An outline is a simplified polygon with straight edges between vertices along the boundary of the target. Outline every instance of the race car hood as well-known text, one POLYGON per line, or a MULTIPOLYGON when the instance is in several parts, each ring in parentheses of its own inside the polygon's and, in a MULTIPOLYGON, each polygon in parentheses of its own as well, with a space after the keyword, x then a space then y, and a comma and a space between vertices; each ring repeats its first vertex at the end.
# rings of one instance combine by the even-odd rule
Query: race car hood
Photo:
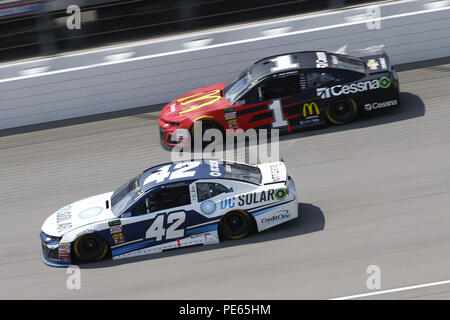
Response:
POLYGON ((287 172, 287 168, 283 162, 274 162, 270 163, 259 164, 258 167, 261 170, 262 178, 261 184, 267 184, 279 182, 284 182, 288 180, 287 172))
POLYGON ((172 101, 164 107, 160 114, 161 120, 172 122, 180 122, 184 119, 189 118, 193 120, 199 116, 200 114, 203 115, 207 112, 218 107, 221 108, 228 104, 226 100, 223 96, 223 90, 227 82, 216 84, 216 85, 200 88, 187 93, 172 101))
POLYGON ((58 237, 67 232, 92 223, 108 219, 115 218, 115 217, 110 208, 106 210, 106 201, 110 201, 112 192, 110 192, 81 200, 73 203, 57 211, 46 219, 42 226, 42 232, 48 235, 58 237))

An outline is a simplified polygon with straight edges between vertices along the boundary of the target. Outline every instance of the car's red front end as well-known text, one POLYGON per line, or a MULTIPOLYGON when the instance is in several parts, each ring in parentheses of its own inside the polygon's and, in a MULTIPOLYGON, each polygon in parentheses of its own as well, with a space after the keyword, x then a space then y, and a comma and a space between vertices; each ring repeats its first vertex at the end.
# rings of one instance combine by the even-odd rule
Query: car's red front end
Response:
POLYGON ((170 149, 179 143, 184 137, 176 132, 177 129, 186 129, 190 131, 195 121, 210 121, 224 128, 231 128, 232 124, 229 119, 225 119, 224 109, 231 107, 230 103, 224 98, 223 92, 226 82, 194 90, 181 96, 167 104, 161 112, 158 122, 160 129, 160 133, 161 143, 165 148, 170 149))

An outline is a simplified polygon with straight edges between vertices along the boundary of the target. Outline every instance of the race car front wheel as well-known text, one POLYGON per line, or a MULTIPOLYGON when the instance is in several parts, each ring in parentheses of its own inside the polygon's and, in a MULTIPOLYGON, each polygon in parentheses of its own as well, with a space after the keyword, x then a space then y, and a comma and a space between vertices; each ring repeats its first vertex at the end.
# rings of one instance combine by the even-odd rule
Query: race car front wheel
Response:
POLYGON ((352 122, 355 118, 357 114, 357 106, 354 100, 349 98, 344 99, 340 99, 335 101, 330 104, 326 111, 326 115, 328 120, 332 123, 337 125, 346 124, 352 122))
POLYGON ((219 224, 218 231, 221 238, 233 240, 240 239, 248 235, 252 228, 252 221, 250 217, 246 212, 242 211, 234 211, 228 213, 224 216, 219 224))
POLYGON ((75 240, 73 248, 76 259, 82 262, 93 262, 102 260, 106 255, 108 251, 108 245, 106 241, 102 238, 94 234, 85 234, 75 240))

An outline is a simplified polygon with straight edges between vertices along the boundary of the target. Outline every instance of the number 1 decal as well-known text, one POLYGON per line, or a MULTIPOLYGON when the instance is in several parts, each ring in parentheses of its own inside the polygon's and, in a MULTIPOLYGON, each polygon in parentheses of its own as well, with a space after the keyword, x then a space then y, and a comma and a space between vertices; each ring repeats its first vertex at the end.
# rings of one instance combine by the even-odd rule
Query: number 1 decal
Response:
POLYGON ((281 102, 280 100, 274 100, 267 106, 273 111, 274 121, 273 123, 272 121, 272 127, 275 128, 283 127, 288 125, 288 120, 284 119, 281 102))

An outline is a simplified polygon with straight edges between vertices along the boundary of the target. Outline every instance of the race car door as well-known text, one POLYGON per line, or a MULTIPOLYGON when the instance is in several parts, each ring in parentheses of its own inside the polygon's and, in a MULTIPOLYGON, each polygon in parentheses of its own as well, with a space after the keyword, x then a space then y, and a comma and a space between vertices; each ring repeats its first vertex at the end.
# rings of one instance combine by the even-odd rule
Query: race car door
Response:
POLYGON ((121 219, 123 230, 123 243, 133 242, 133 249, 140 248, 138 249, 161 244, 171 242, 176 244, 177 239, 185 237, 186 229, 188 225, 186 214, 191 208, 191 201, 189 191, 189 183, 185 182, 167 185, 153 189, 138 201, 121 219), (136 244, 141 242, 141 246, 136 244))
POLYGON ((285 131, 290 131, 290 126, 289 119, 285 118, 286 108, 295 105, 298 101, 300 91, 298 71, 291 71, 272 75, 263 79, 239 99, 236 103, 237 120, 240 128, 244 129, 253 128, 279 129, 285 131))

